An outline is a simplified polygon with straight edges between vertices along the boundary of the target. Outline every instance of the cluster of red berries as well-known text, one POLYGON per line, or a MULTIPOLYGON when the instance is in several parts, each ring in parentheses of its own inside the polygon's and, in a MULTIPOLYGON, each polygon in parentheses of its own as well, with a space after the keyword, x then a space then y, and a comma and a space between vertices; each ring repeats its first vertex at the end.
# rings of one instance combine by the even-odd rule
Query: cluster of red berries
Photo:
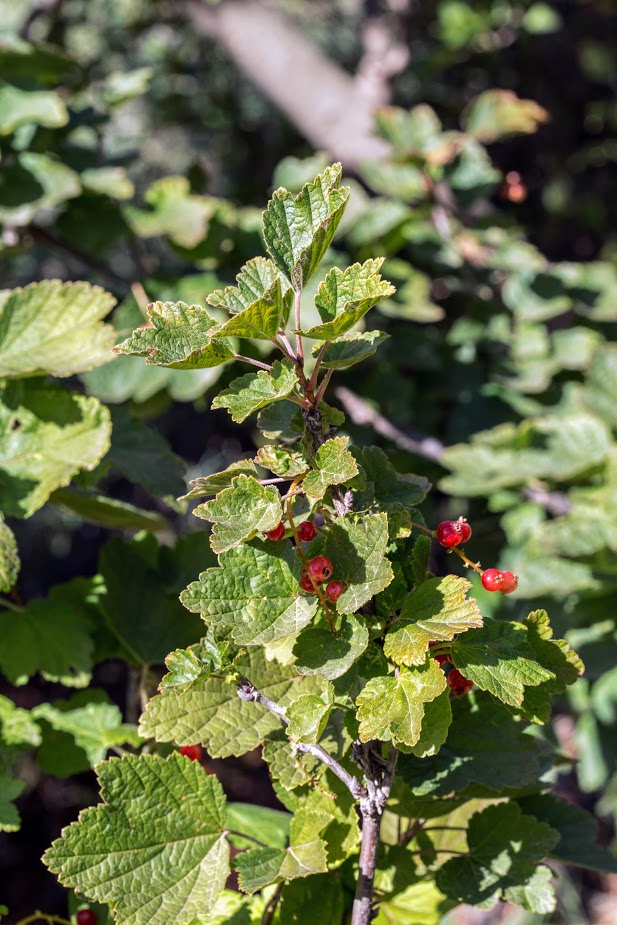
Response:
MULTIPOLYGON (((316 593, 315 585, 320 585, 327 581, 333 573, 333 566, 331 560, 324 556, 317 556, 309 561, 308 568, 303 570, 299 584, 301 589, 309 593, 316 593)), ((340 598, 346 587, 343 581, 333 580, 328 582, 325 589, 325 595, 328 601, 334 603, 340 598)), ((300 523, 297 529, 297 534, 300 541, 305 542, 310 542, 316 537, 317 531, 313 522, 308 520, 300 523)), ((285 536, 286 530, 282 521, 277 527, 265 534, 271 541, 279 541, 285 536)))
POLYGON ((78 910, 76 914, 76 921, 77 925, 97 925, 97 916, 94 910, 89 907, 85 907, 78 910))
MULTIPOLYGON (((459 696, 467 694, 474 686, 474 682, 464 677, 458 669, 451 667, 446 676, 446 680, 452 694, 459 696)), ((438 654, 433 657, 443 669, 445 663, 452 663, 449 654, 438 654)), ((439 641, 429 642, 429 649, 439 645, 439 641)))
MULTIPOLYGON (((456 521, 444 521, 439 524, 435 532, 435 536, 440 544, 447 548, 452 548, 466 542, 472 535, 471 528, 465 519, 461 517, 456 521)), ((516 590, 518 583, 518 577, 510 571, 501 571, 492 567, 481 572, 481 579, 483 587, 489 591, 498 591, 504 594, 510 593, 516 590)))

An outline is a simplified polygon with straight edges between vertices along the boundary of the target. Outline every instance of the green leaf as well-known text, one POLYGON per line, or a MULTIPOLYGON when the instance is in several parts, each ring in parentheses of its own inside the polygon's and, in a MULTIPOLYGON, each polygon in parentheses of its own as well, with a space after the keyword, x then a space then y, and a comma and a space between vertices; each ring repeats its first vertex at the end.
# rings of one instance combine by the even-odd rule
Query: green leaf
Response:
POLYGON ((443 920, 444 913, 452 906, 437 888, 432 880, 425 880, 411 885, 393 897, 378 904, 378 914, 374 920, 373 925, 439 925, 443 920))
POLYGON ((306 693, 294 701, 286 712, 289 722, 287 729, 288 736, 295 742, 307 744, 316 744, 320 740, 328 721, 332 707, 332 703, 325 703, 321 696, 306 693))
POLYGON ((562 863, 613 874, 617 873, 617 857, 596 843, 598 823, 595 818, 578 805, 559 799, 551 794, 535 794, 517 800, 522 811, 549 825, 559 833, 561 839, 550 852, 551 856, 562 863))
POLYGON ((248 838, 241 839, 236 833, 251 837, 265 844, 270 847, 285 848, 288 843, 291 817, 289 813, 254 804, 244 803, 227 803, 227 827, 236 831, 231 835, 234 843, 243 842, 237 846, 249 848, 253 846, 248 838))
POLYGON ((323 552, 333 563, 335 576, 346 584, 346 589, 339 599, 336 606, 339 613, 354 613, 380 591, 387 587, 393 577, 392 567, 385 554, 388 543, 388 523, 386 513, 368 515, 358 519, 351 514, 337 519, 328 530, 323 552))
POLYGON ((2 198, 8 205, 0 205, 0 221, 15 227, 22 227, 29 224, 42 210, 49 210, 72 198, 79 196, 81 192, 81 186, 78 174, 64 163, 51 156, 30 150, 20 152, 15 161, 10 165, 3 166, 2 198))
POLYGON ((333 633, 328 629, 310 626, 301 631, 297 638, 293 651, 296 669, 303 675, 318 675, 332 681, 346 672, 362 654, 367 647, 369 639, 368 629, 365 620, 348 614, 337 632, 333 633))
POLYGON ((437 754, 447 738, 450 725, 452 721, 452 710, 450 702, 450 694, 448 688, 432 701, 425 703, 420 736, 416 743, 412 747, 398 745, 403 752, 409 751, 417 757, 424 760, 437 754))
POLYGON ((260 447, 254 461, 258 465, 269 470, 276 476, 292 479, 308 470, 309 464, 302 453, 293 450, 287 447, 278 445, 260 447))
POLYGON ((565 640, 552 640, 553 633, 546 610, 539 610, 531 613, 523 622, 528 630, 528 639, 535 652, 537 661, 546 669, 551 672, 552 676, 537 686, 526 688, 525 695, 519 710, 527 719, 539 724, 547 723, 550 718, 552 697, 556 694, 563 693, 568 685, 573 684, 584 671, 584 666, 579 656, 570 648, 565 640))
POLYGON ((69 734, 74 740, 76 746, 84 751, 91 767, 103 760, 111 747, 128 744, 137 747, 141 744, 141 739, 137 734, 134 726, 123 723, 121 711, 114 703, 89 703, 82 706, 74 706, 70 700, 39 704, 31 713, 36 720, 45 720, 54 730, 69 734))
POLYGON ((326 814, 301 811, 292 819, 290 827, 290 846, 285 850, 270 848, 257 848, 235 857, 234 868, 238 871, 240 888, 245 892, 253 893, 271 883, 300 878, 323 872, 327 870, 327 858, 324 841, 318 836, 330 821, 326 814))
POLYGON ((329 487, 347 482, 359 473, 355 460, 348 449, 349 437, 334 437, 326 441, 318 450, 315 457, 315 463, 316 469, 309 472, 303 480, 303 488, 307 495, 312 501, 321 499, 329 487))
POLYGON ((360 740, 365 742, 375 739, 414 746, 420 738, 425 709, 424 704, 437 698, 447 687, 444 673, 435 661, 431 660, 428 664, 412 669, 401 669, 399 676, 377 677, 370 680, 357 698, 360 740))
POLYGON ((39 727, 33 718, 34 714, 30 711, 18 707, 7 697, 0 695, 0 739, 5 745, 36 746, 42 741, 39 727))
POLYGON ((558 275, 534 270, 525 269, 511 274, 506 280, 502 288, 502 298, 507 307, 511 309, 519 320, 526 320, 538 322, 544 321, 563 314, 572 307, 572 301, 563 282, 558 275))
POLYGON ((318 267, 331 242, 342 215, 349 196, 348 187, 339 188, 342 172, 341 164, 335 164, 304 186, 297 196, 282 188, 275 191, 263 217, 266 246, 276 266, 290 282, 295 292, 300 292, 318 267))
POLYGON ((152 511, 146 511, 131 504, 97 494, 66 489, 58 489, 50 497, 50 503, 70 511, 85 520, 108 528, 137 531, 144 530, 155 532, 166 532, 169 528, 169 523, 162 515, 152 511))
POLYGON ((111 447, 107 458, 113 467, 134 483, 143 486, 153 497, 178 496, 184 489, 184 480, 185 462, 171 450, 170 446, 161 434, 130 413, 129 409, 124 406, 118 406, 111 409, 112 423, 111 447))
POLYGON ((185 566, 195 567, 191 561, 182 568, 182 559, 190 554, 190 545, 195 545, 197 554, 200 558, 207 554, 207 540, 199 534, 190 534, 180 540, 172 550, 160 545, 151 534, 147 537, 138 537, 130 543, 114 538, 105 545, 100 556, 99 568, 106 584, 106 593, 100 604, 108 626, 127 651, 127 657, 136 664, 148 663, 161 664, 169 652, 178 647, 188 646, 203 635, 203 627, 199 620, 189 615, 179 602, 178 595, 186 579, 185 566))
POLYGON ((165 760, 152 756, 131 756, 102 763, 98 769, 103 803, 83 811, 78 822, 71 824, 44 855, 44 862, 60 879, 63 884, 94 900, 114 903, 117 925, 180 925, 212 909, 229 873, 229 850, 224 833, 225 820, 225 796, 217 779, 204 773, 198 762, 191 762, 176 753, 165 760))
POLYGON ((547 111, 534 101, 521 99, 511 90, 486 90, 470 103, 463 112, 461 122, 465 130, 484 143, 491 142, 513 134, 525 134, 534 133, 540 124, 547 122, 549 118, 547 111))
POLYGON ((20 571, 20 564, 19 553, 16 540, 14 534, 0 514, 0 591, 8 592, 12 589, 16 582, 20 571))
POLYGON ((96 399, 75 393, 69 393, 55 384, 32 380, 0 382, 0 494, 5 515, 28 517, 41 507, 56 488, 66 485, 78 471, 94 469, 108 449, 111 427, 109 413, 96 399))
POLYGON ((234 336, 271 340, 282 329, 286 326, 293 295, 286 280, 281 277, 276 267, 271 261, 260 256, 246 263, 237 277, 238 286, 215 291, 207 297, 207 302, 212 306, 225 308, 234 316, 222 325, 217 333, 223 336, 234 336))
POLYGON ((315 925, 315 910, 319 910, 319 925, 339 925, 343 921, 344 897, 341 879, 334 873, 330 872, 325 876, 316 875, 293 881, 285 885, 274 921, 274 925, 315 925))
MULTIPOLYGON (((376 349, 391 336, 381 331, 371 331, 369 332, 349 332, 341 336, 333 343, 328 344, 322 357, 322 367, 328 369, 343 369, 348 368, 365 359, 375 354, 376 349)), ((321 342, 314 345, 312 349, 313 356, 317 357, 325 343, 321 342)))
POLYGON ((160 235, 167 235, 172 242, 184 248, 194 248, 205 238, 210 220, 216 210, 216 200, 191 194, 189 180, 183 176, 168 176, 158 180, 150 186, 146 193, 145 199, 152 210, 138 209, 132 206, 125 206, 124 213, 132 228, 139 237, 148 238, 160 235))
POLYGON ((244 421, 249 415, 273 402, 279 401, 287 397, 295 388, 297 382, 294 365, 288 360, 280 361, 276 360, 269 371, 260 370, 256 373, 248 373, 232 381, 229 387, 221 392, 212 403, 212 408, 227 408, 233 420, 238 423, 244 421))
POLYGON ((326 767, 320 760, 309 754, 295 753, 290 746, 289 740, 285 732, 281 729, 270 734, 266 740, 263 749, 263 758, 268 764, 270 777, 286 790, 292 790, 311 783, 325 774, 326 767))
POLYGON ((252 460, 248 459, 244 460, 239 460, 233 463, 226 469, 221 472, 211 474, 191 481, 190 484, 195 486, 192 490, 178 499, 180 500, 190 500, 201 497, 213 495, 217 494, 227 488, 231 487, 233 481, 240 472, 246 472, 256 476, 258 471, 252 460))
POLYGON ((519 707, 523 702, 526 687, 539 685, 556 677, 552 669, 543 667, 536 659, 536 653, 530 641, 528 628, 520 623, 487 621, 482 628, 470 630, 454 642, 451 649, 452 661, 465 677, 473 681, 478 687, 489 692, 506 704, 519 707))
POLYGON ((13 832, 19 830, 21 824, 19 812, 12 802, 19 797, 26 785, 22 781, 16 780, 0 772, 0 831, 13 832))
MULTIPOLYGON (((281 440, 295 442, 304 432, 304 424, 299 407, 289 402, 284 404, 280 402, 268 405, 261 410, 257 420, 257 426, 268 440, 281 440)), ((324 403, 322 402, 321 407, 323 411, 324 403)))
POLYGON ((119 354, 144 356, 148 365, 157 365, 179 369, 200 369, 214 367, 224 363, 235 356, 233 348, 229 341, 217 337, 217 322, 208 315, 205 309, 198 305, 188 305, 182 302, 155 302, 148 306, 148 325, 138 329, 126 340, 114 348, 114 352, 119 354))
POLYGON ((394 293, 395 289, 387 280, 383 280, 379 272, 385 258, 368 259, 364 264, 355 263, 343 271, 335 267, 328 274, 318 289, 315 301, 322 323, 300 333, 312 338, 322 340, 331 340, 347 332, 376 304, 394 293))
MULTIPOLYGON (((162 742, 175 741, 178 745, 204 742, 213 758, 244 754, 260 745, 269 734, 282 728, 281 720, 258 703, 248 702, 238 697, 236 686, 225 678, 211 677, 196 684, 179 697, 174 691, 165 691, 150 700, 140 722, 139 733, 145 737, 153 737, 162 742)), ((301 679, 293 666, 282 666, 276 662, 267 662, 262 649, 251 650, 239 659, 235 666, 238 673, 247 677, 255 687, 272 700, 285 707, 296 697, 305 693, 319 692, 322 684, 309 679, 301 679)))
POLYGON ((536 878, 537 863, 549 853, 559 839, 558 832, 531 816, 524 815, 516 803, 504 803, 485 808, 471 817, 467 833, 469 853, 467 857, 449 859, 436 874, 436 885, 445 894, 458 902, 466 902, 489 910, 501 899, 520 904, 532 911, 542 914, 552 912, 556 906, 555 897, 548 885, 552 873, 536 878))
POLYGON ((429 579, 409 594, 398 617, 392 622, 384 641, 384 654, 398 665, 420 665, 425 661, 430 641, 450 641, 458 634, 483 625, 482 617, 474 598, 467 599, 466 594, 472 586, 467 579, 453 575, 429 579))
POLYGON ((207 570, 181 594, 181 601, 190 611, 202 613, 204 620, 213 627, 226 626, 233 628, 233 638, 240 644, 262 645, 297 632, 311 620, 317 610, 317 602, 298 593, 302 564, 295 550, 288 541, 253 540, 219 555, 221 567, 207 570))
POLYGON ((48 373, 59 378, 88 370, 109 361, 115 338, 114 328, 101 322, 115 304, 115 298, 99 287, 85 282, 63 283, 57 280, 45 280, 25 287, 12 290, 0 308, 0 376, 9 377, 48 373))
MULTIPOLYGON (((400 510, 409 510, 417 506, 427 496, 431 484, 424 477, 411 474, 398 474, 382 449, 375 447, 363 447, 353 446, 350 451, 364 472, 367 483, 367 504, 376 503, 382 508, 400 510)), ((363 504, 362 494, 357 503, 363 504)))
POLYGON ((407 755, 400 755, 398 767, 401 777, 417 796, 443 797, 468 790, 487 797, 514 789, 536 786, 545 769, 546 755, 541 742, 525 733, 523 724, 514 720, 507 709, 486 694, 474 694, 452 700, 453 721, 449 728, 447 739, 437 755, 420 759, 407 755))
POLYGON ((211 546, 215 553, 223 553, 254 537, 256 533, 265 533, 277 527, 281 521, 283 514, 280 494, 274 486, 263 486, 253 476, 239 475, 232 481, 232 485, 218 494, 216 498, 195 508, 193 512, 196 516, 212 522, 211 546))
POLYGON ((0 135, 6 136, 12 133, 21 125, 31 123, 52 128, 63 126, 68 122, 69 116, 66 107, 59 94, 52 90, 44 91, 23 90, 9 84, 4 84, 0 89, 0 135))
POLYGON ((415 541, 412 553, 412 572, 414 583, 416 589, 428 579, 428 569, 431 547, 431 541, 429 537, 425 535, 421 535, 415 541))
POLYGON ((48 680, 57 681, 69 687, 81 687, 87 685, 92 664, 93 644, 91 636, 96 617, 92 607, 100 593, 95 579, 76 579, 66 584, 54 586, 47 597, 33 600, 22 612, 0 612, 0 668, 12 684, 23 685, 33 675, 39 672, 48 680))
POLYGON ((186 649, 176 649, 165 658, 165 662, 168 672, 163 678, 160 685, 161 690, 173 690, 179 693, 184 693, 192 688, 215 672, 222 668, 226 652, 229 644, 225 642, 218 644, 207 637, 186 649))

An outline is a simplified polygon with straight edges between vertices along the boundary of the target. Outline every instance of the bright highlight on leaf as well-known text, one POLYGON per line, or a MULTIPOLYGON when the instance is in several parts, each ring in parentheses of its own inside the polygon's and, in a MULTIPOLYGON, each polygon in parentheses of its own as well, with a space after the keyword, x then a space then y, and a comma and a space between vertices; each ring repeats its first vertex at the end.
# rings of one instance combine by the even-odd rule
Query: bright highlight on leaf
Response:
POLYGON ((131 756, 106 762, 98 767, 102 804, 83 811, 78 822, 71 824, 44 855, 46 866, 59 875, 62 883, 95 901, 114 903, 117 925, 183 925, 213 908, 229 874, 229 848, 224 834, 225 818, 225 796, 217 778, 205 774, 197 762, 189 762, 175 753, 165 760, 152 756, 131 756))
POLYGON ((357 698, 360 739, 365 742, 375 739, 413 746, 418 742, 422 731, 422 723, 425 712, 425 703, 435 700, 446 688, 445 675, 435 661, 418 668, 401 670, 398 677, 377 677, 370 680, 357 698))
POLYGON ((115 335, 112 326, 100 322, 115 304, 115 298, 99 287, 85 282, 63 283, 58 280, 45 280, 3 295, 0 305, 0 377, 11 377, 45 373, 58 377, 64 377, 91 369, 109 361, 115 335))
POLYGON ((315 457, 315 469, 308 473, 302 483, 303 489, 311 500, 322 499, 328 487, 347 482, 357 475, 359 470, 355 461, 348 449, 349 437, 336 437, 326 441, 318 450, 315 457))

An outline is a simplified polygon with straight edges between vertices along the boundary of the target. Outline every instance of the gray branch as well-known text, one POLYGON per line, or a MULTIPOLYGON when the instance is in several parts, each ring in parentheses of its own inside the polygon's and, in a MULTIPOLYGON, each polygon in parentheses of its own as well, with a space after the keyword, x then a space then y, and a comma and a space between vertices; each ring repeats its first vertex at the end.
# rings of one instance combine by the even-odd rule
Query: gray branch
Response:
MULTIPOLYGON (((356 800, 363 800, 367 795, 367 790, 357 778, 346 770, 341 764, 320 745, 312 745, 301 743, 291 743, 299 751, 313 755, 330 769, 347 787, 356 800)), ((246 678, 242 678, 237 692, 239 697, 245 701, 259 703, 279 718, 286 726, 289 722, 283 707, 273 701, 260 691, 246 678)))

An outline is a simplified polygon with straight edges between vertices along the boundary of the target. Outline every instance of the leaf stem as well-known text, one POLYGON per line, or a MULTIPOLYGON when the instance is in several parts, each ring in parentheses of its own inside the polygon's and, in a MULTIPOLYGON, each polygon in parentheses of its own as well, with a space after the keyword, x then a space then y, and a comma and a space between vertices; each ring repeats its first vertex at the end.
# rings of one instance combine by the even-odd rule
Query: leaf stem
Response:
POLYGON ((314 406, 318 407, 322 400, 333 373, 333 369, 328 369, 316 393, 315 397, 314 406))
POLYGON ((296 353, 299 364, 303 367, 304 359, 302 341, 301 335, 298 333, 301 328, 301 310, 300 306, 301 302, 301 290, 294 291, 294 307, 295 315, 296 337, 296 353))
POLYGON ((295 363, 297 362, 297 358, 290 343, 284 330, 278 331, 278 338, 273 338, 273 342, 295 363))
POLYGON ((322 346, 316 359, 315 365, 307 387, 309 391, 313 391, 316 388, 319 370, 326 351, 331 342, 326 340, 322 346))
POLYGON ((269 846, 267 844, 245 833, 239 832, 239 831, 226 828, 224 834, 237 836, 243 838, 252 842, 262 848, 266 848, 269 846))
POLYGON ((245 362, 262 369, 268 371, 272 371, 272 366, 252 358, 248 357, 242 355, 234 354, 234 359, 240 361, 245 362))
MULTIPOLYGON (((358 778, 349 772, 328 752, 321 746, 317 744, 313 745, 301 743, 292 743, 298 751, 309 753, 324 763, 347 787, 355 798, 359 800, 366 797, 367 791, 358 778)), ((237 691, 239 697, 248 702, 255 702, 259 703, 279 718, 285 725, 289 724, 284 708, 273 701, 260 691, 246 678, 242 678, 237 691)))
POLYGON ((261 920, 260 925, 271 925, 276 909, 281 898, 284 885, 284 881, 278 884, 278 885, 276 890, 265 907, 261 920))

